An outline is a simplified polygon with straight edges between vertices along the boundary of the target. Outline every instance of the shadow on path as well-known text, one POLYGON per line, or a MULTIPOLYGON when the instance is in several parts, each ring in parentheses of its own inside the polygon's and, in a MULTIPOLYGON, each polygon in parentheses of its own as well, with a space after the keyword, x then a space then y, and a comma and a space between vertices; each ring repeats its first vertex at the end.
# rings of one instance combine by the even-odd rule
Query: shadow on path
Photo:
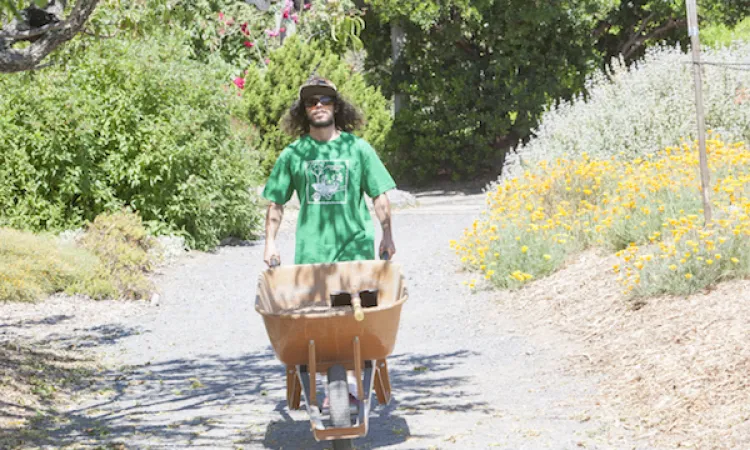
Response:
MULTIPOLYGON (((328 449, 332 444, 314 442, 307 416, 303 411, 288 412, 285 400, 285 372, 270 348, 236 357, 224 357, 218 354, 200 355, 191 359, 175 359, 106 371, 100 374, 61 369, 57 365, 78 362, 74 358, 40 350, 39 342, 34 348, 26 348, 21 356, 12 356, 19 349, 9 344, 3 346, 0 364, 4 371, 32 376, 29 371, 51 377, 39 385, 61 386, 82 396, 81 406, 65 411, 56 412, 52 398, 43 405, 46 409, 31 420, 25 430, 0 425, 0 441, 11 447, 29 445, 61 447, 79 445, 114 445, 119 443, 136 448, 235 448, 244 446, 273 449, 328 449), (36 361, 30 366, 25 365, 27 360, 36 361)), ((436 411, 448 413, 470 411, 491 412, 491 408, 470 386, 473 382, 462 367, 467 359, 478 357, 476 352, 459 351, 450 353, 394 355, 388 360, 394 397, 388 406, 376 406, 371 416, 369 434, 355 441, 357 448, 377 448, 389 446, 419 437, 411 434, 408 418, 436 411)), ((107 325, 88 328, 82 335, 58 336, 54 341, 65 347, 93 347, 110 345, 140 331, 136 329, 107 325)), ((4 400, 0 404, 0 414, 12 417, 32 413, 32 408, 4 400)), ((323 391, 324 377, 319 377, 318 391, 323 391)))

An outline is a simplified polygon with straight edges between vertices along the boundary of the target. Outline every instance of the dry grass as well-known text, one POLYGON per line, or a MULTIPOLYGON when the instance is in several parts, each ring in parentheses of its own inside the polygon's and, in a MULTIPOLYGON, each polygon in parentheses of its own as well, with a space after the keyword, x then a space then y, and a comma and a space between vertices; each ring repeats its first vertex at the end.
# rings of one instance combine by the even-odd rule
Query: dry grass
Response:
POLYGON ((750 449, 750 346, 747 339, 750 326, 750 281, 742 280, 723 283, 717 288, 687 297, 666 296, 635 302, 625 299, 610 268, 618 259, 614 256, 602 256, 594 252, 588 252, 573 258, 563 270, 514 292, 500 292, 500 302, 505 308, 537 323, 543 322, 573 335, 587 351, 571 360, 571 370, 593 372, 603 375, 601 384, 602 408, 617 411, 623 425, 639 437, 648 439, 653 446, 705 449, 750 449))

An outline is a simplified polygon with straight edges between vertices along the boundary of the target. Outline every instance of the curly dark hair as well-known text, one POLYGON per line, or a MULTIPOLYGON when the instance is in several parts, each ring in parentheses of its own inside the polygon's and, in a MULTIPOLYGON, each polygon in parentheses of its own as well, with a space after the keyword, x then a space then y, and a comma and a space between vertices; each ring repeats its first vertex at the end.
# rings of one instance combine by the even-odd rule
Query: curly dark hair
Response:
MULTIPOLYGON (((366 123, 361 112, 353 105, 340 96, 336 96, 334 102, 334 123, 336 128, 342 131, 350 132, 360 128, 366 123)), ((283 131, 293 136, 301 136, 309 133, 310 129, 310 125, 305 106, 303 101, 297 98, 283 117, 281 126, 283 131)))

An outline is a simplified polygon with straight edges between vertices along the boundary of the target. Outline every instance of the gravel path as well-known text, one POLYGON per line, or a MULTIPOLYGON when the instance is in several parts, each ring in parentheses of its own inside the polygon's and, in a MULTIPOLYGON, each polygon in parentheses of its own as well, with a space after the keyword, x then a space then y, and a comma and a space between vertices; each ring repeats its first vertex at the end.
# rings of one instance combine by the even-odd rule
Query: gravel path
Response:
MULTIPOLYGON (((399 210, 394 213, 394 234, 398 251, 395 261, 403 265, 411 297, 404 307, 395 353, 389 358, 394 398, 388 407, 377 406, 371 419, 369 435, 354 442, 357 449, 638 449, 596 407, 590 394, 595 393, 596 379, 575 377, 565 372, 566 357, 579 350, 561 337, 542 330, 534 330, 503 317, 492 307, 492 292, 469 293, 460 283, 470 276, 461 273, 447 241, 458 237, 481 211, 483 195, 454 198, 422 198, 419 207, 399 210)), ((57 447, 89 447, 104 443, 123 443, 123 448, 280 449, 328 449, 330 444, 314 442, 305 412, 286 410, 284 371, 271 350, 262 320, 254 310, 255 287, 262 265, 262 242, 247 246, 222 247, 215 253, 194 253, 156 277, 160 290, 159 304, 138 308, 136 313, 110 318, 106 324, 110 345, 97 347, 113 370, 106 373, 99 394, 68 411, 69 423, 56 430, 57 447)), ((284 262, 293 260, 293 224, 288 219, 280 232, 280 248, 284 262)))

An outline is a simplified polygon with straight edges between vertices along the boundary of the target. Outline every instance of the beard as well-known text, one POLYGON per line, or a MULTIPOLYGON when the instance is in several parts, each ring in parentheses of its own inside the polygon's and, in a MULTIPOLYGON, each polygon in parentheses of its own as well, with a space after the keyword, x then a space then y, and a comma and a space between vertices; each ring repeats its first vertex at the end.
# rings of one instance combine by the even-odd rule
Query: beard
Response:
POLYGON ((309 120, 310 126, 312 128, 325 128, 330 126, 333 125, 334 121, 334 117, 333 116, 329 116, 328 118, 320 120, 309 120))

